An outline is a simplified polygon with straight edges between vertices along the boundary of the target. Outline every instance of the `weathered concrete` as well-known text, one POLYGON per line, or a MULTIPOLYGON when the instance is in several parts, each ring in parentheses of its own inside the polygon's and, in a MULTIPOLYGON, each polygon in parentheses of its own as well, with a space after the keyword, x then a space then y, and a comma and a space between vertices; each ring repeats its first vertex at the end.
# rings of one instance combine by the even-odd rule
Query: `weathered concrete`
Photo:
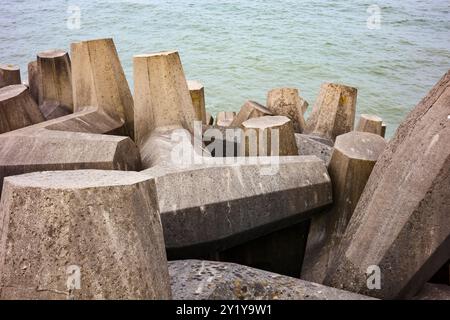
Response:
POLYGON ((36 103, 37 104, 39 104, 39 93, 42 89, 40 88, 41 84, 41 81, 37 61, 33 61, 28 64, 28 82, 30 93, 33 99, 36 103))
POLYGON ((371 298, 313 283, 235 264, 194 260, 169 261, 169 269, 173 294, 173 298, 179 300, 366 300, 371 298))
POLYGON ((339 247, 336 258, 327 272, 325 284, 387 299, 412 297, 450 257, 450 168, 450 122, 448 118, 450 102, 450 70, 409 115, 399 128, 387 148, 380 157, 372 173, 339 247), (366 271, 370 265, 378 265, 381 270, 381 290, 368 290, 366 280, 366 271))
POLYGON ((332 156, 328 169, 332 181, 334 202, 331 210, 316 215, 312 218, 302 272, 302 279, 318 283, 322 283, 326 275, 327 268, 334 256, 337 247, 344 233, 369 177, 378 158, 386 147, 386 141, 381 137, 372 133, 358 132, 354 131, 337 137, 332 156))
POLYGON ((382 124, 381 135, 384 139, 386 136, 387 124, 386 124, 383 122, 382 124))
POLYGON ((8 64, 0 64, 0 88, 1 88, 12 85, 16 85, 21 84, 21 81, 20 70, 19 66, 8 64))
POLYGON ((193 80, 189 80, 187 81, 189 90, 192 100, 195 112, 195 119, 202 122, 202 124, 207 124, 206 121, 205 95, 204 91, 204 87, 200 82, 193 80))
POLYGON ((95 107, 102 113, 118 122, 122 122, 123 130, 123 134, 134 138, 134 124, 133 99, 114 44, 113 39, 101 39, 74 43, 71 46, 72 70, 72 79, 74 106, 74 112, 82 111, 86 108, 95 107))
POLYGON ((333 147, 333 142, 329 140, 321 138, 316 136, 303 134, 295 134, 295 137, 299 153, 299 155, 314 155, 321 159, 328 165, 331 158, 333 147))
MULTIPOLYGON (((40 82, 38 86, 39 92, 39 107, 47 120, 59 117, 72 113, 74 108, 73 104, 72 85, 71 62, 68 53, 62 50, 48 50, 50 51, 40 52, 37 56, 38 78, 40 82)), ((35 87, 34 83, 31 87, 35 87)))
POLYGON ((212 115, 208 112, 206 112, 206 119, 204 124, 211 126, 214 124, 214 119, 212 115))
POLYGON ((0 89, 0 134, 18 129, 38 123, 45 120, 37 105, 31 97, 28 88, 23 85, 13 85, 1 88, 0 89))
POLYGON ((216 117, 216 121, 215 125, 217 126, 226 127, 230 127, 234 120, 236 116, 236 113, 234 112, 219 112, 216 117))
POLYGON ((277 88, 269 91, 267 99, 267 108, 272 111, 274 115, 286 116, 292 120, 295 133, 302 133, 306 126, 305 120, 303 116, 308 106, 307 102, 301 98, 300 98, 298 89, 292 88, 277 88))
POLYGON ((234 119, 230 126, 233 127, 239 127, 243 124, 242 123, 250 119, 259 117, 268 116, 272 116, 273 114, 270 110, 258 103, 253 101, 246 101, 235 118, 234 119))
POLYGON ((87 170, 89 171, 76 171, 35 173, 6 178, 0 209, 0 299, 170 299, 171 293, 162 230, 157 207, 154 182, 137 173, 128 172, 87 170), (71 287, 74 269, 78 268, 81 278, 79 289, 71 287))
POLYGON ((288 117, 282 116, 264 116, 266 117, 253 118, 242 123, 242 127, 244 131, 245 139, 244 147, 245 147, 245 156, 281 156, 298 155, 298 150, 295 138, 292 121, 288 117))
POLYGON ((427 283, 413 299, 416 300, 444 300, 449 301, 450 299, 450 286, 446 285, 441 285, 437 284, 427 283))
MULTIPOLYGON (((141 172, 155 179, 158 197, 159 208, 164 229, 166 247, 176 256, 189 254, 189 248, 198 253, 204 249, 208 252, 226 249, 255 238, 309 218, 312 211, 330 204, 332 200, 331 191, 331 183, 324 163, 316 157, 300 157, 280 157, 278 163, 268 164, 269 169, 272 164, 274 170, 271 175, 263 175, 261 170, 264 166, 250 158, 242 158, 233 165, 211 164, 192 166, 188 169, 167 170, 156 167, 141 172)), ((215 158, 209 158, 212 163, 215 158)))
POLYGON ((383 136, 383 120, 379 117, 375 115, 363 114, 361 114, 358 126, 356 130, 356 131, 365 132, 376 134, 382 136, 383 136))
POLYGON ((319 94, 314 106, 311 114, 307 121, 305 132, 323 137, 334 141, 337 136, 353 131, 355 118, 357 94, 357 90, 358 89, 342 85, 330 83, 326 83, 321 86, 319 94))

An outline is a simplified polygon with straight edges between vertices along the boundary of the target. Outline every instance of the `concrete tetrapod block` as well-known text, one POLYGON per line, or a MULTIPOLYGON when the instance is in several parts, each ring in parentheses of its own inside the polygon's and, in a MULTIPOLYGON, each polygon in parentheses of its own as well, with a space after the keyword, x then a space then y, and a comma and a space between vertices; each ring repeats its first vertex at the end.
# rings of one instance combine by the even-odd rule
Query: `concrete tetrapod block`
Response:
POLYGON ((112 39, 102 39, 73 43, 71 46, 72 70, 72 79, 74 106, 74 112, 78 112, 90 107, 95 107, 102 113, 111 118, 123 123, 123 134, 134 138, 134 122, 133 99, 113 41, 112 39))
POLYGON ((334 143, 332 141, 312 135, 300 134, 295 133, 295 137, 296 141, 299 152, 299 155, 314 155, 321 159, 328 165, 331 158, 334 143))
POLYGON ((376 134, 382 136, 383 136, 383 130, 382 128, 383 124, 383 120, 379 117, 375 115, 363 114, 360 117, 359 123, 357 128, 356 131, 365 132, 376 134))
POLYGON ((443 300, 450 301, 450 286, 446 285, 435 284, 431 283, 428 283, 424 285, 424 286, 416 296, 414 296, 413 300, 443 300))
POLYGON ((206 119, 204 124, 211 126, 214 124, 214 119, 212 115, 208 112, 206 112, 206 119))
POLYGON ((268 116, 272 116, 273 114, 270 110, 260 104, 256 102, 252 101, 249 100, 244 103, 236 117, 234 119, 230 126, 233 127, 239 127, 243 124, 242 123, 250 119, 259 117, 268 116))
POLYGON ((305 133, 307 133, 320 136, 334 141, 337 136, 353 131, 355 118, 357 94, 357 89, 347 86, 330 83, 326 83, 321 86, 319 94, 314 106, 311 114, 307 121, 305 133))
POLYGON ((217 126, 224 127, 230 127, 234 120, 236 116, 236 112, 226 112, 222 111, 218 113, 216 117, 216 121, 215 125, 217 126))
POLYGON ((204 87, 200 82, 193 80, 188 80, 188 86, 189 90, 192 100, 195 111, 195 119, 198 121, 202 121, 202 124, 207 124, 206 110, 205 103, 205 98, 204 87))
POLYGON ((193 133, 196 114, 185 77, 178 52, 163 52, 151 54, 138 55, 134 56, 135 112, 135 135, 137 144, 141 145, 152 131, 156 128, 161 127, 184 128, 193 133))
POLYGON ((326 271, 335 253, 337 247, 344 233, 360 197, 378 158, 386 147, 386 141, 378 135, 355 131, 337 137, 332 156, 328 168, 333 188, 333 208, 328 212, 323 212, 312 217, 302 272, 302 279, 318 283, 322 283, 326 275, 326 271))
POLYGON ((169 270, 173 295, 175 300, 367 300, 371 298, 309 282, 231 263, 191 260, 169 261, 169 270))
POLYGON ((13 85, 1 88, 0 91, 0 134, 18 129, 45 121, 45 120, 37 105, 31 97, 29 90, 26 86, 18 84, 20 85, 13 85))
POLYGON ((292 88, 277 88, 269 91, 267 99, 267 108, 275 115, 286 116, 292 120, 295 133, 301 133, 304 131, 306 124, 303 115, 306 110, 308 106, 307 102, 301 98, 300 98, 298 89, 292 88))
POLYGON ((266 117, 253 118, 242 123, 242 127, 244 131, 245 139, 244 147, 245 147, 245 156, 281 156, 298 155, 298 151, 292 122, 288 117, 282 116, 264 116, 266 117))
POLYGON ((129 172, 88 170, 84 171, 49 172, 29 174, 6 178, 0 209, 0 299, 170 299, 171 293, 163 235, 155 197, 155 184, 138 173, 129 172))
MULTIPOLYGON (((73 104, 72 87, 72 81, 71 62, 68 53, 62 50, 49 50, 37 54, 38 79, 41 83, 38 85, 39 91, 39 107, 47 120, 52 119, 72 113, 74 108, 73 104)), ((30 82, 30 87, 34 87, 35 85, 30 82)))
MULTIPOLYGON (((324 283, 332 286, 387 299, 412 297, 450 258, 450 123, 449 119, 450 93, 450 70, 409 115, 399 128, 387 148, 380 157, 371 175, 340 244, 324 283), (368 267, 377 265, 382 276, 379 290, 368 290, 366 271, 368 267)), ((372 277, 371 287, 378 284, 372 277)))
POLYGON ((21 84, 21 80, 20 69, 18 66, 9 64, 0 64, 0 88, 1 88, 12 85, 16 85, 21 84))
MULTIPOLYGON (((193 166, 189 169, 168 171, 155 167, 142 172, 155 179, 160 213, 163 226, 166 246, 170 255, 178 258, 203 251, 208 252, 230 248, 236 245, 309 218, 313 210, 329 205, 332 201, 331 184, 324 162, 315 157, 300 157, 280 157, 278 162, 272 164, 274 171, 269 174, 263 175, 262 165, 250 158, 234 158, 240 161, 233 165, 207 165, 193 166)), ((209 158, 212 162, 215 158, 209 158)))
POLYGON ((37 61, 33 61, 28 64, 28 82, 30 93, 34 101, 38 104, 39 104, 39 93, 42 89, 40 88, 41 84, 40 73, 39 75, 38 65, 37 61))
POLYGON ((381 136, 384 138, 386 138, 386 134, 387 126, 383 121, 381 131, 381 136))

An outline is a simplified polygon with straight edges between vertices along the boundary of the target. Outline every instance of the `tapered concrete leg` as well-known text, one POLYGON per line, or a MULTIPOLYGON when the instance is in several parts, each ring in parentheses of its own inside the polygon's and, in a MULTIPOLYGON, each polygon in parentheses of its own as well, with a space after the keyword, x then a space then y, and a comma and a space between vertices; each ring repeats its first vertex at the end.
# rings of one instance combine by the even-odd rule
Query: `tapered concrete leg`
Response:
POLYGON ((71 62, 67 52, 60 50, 52 50, 43 52, 37 54, 37 61, 40 84, 39 87, 39 105, 46 119, 52 119, 72 113, 74 108, 73 106, 72 85, 71 62))
POLYGON ((212 115, 208 112, 206 112, 206 119, 205 124, 211 126, 214 124, 214 119, 212 115))
POLYGON ((333 207, 329 212, 325 212, 315 215, 312 219, 302 272, 302 279, 318 283, 322 283, 326 275, 326 271, 335 253, 335 250, 343 235, 374 166, 379 156, 384 150, 387 142, 381 137, 375 134, 360 132, 351 132, 337 137, 330 163, 328 167, 333 187, 333 196, 334 202, 333 207))
POLYGON ((206 122, 206 118, 205 99, 204 86, 200 83, 198 81, 188 80, 188 86, 192 100, 195 111, 195 117, 197 121, 202 121, 203 124, 207 124, 206 122))
POLYGON ((39 93, 42 89, 40 88, 41 84, 40 75, 38 68, 38 64, 37 61, 33 61, 28 64, 28 82, 31 96, 36 103, 39 104, 39 93))
POLYGON ((292 123, 288 117, 280 116, 267 116, 263 117, 255 118, 246 121, 241 125, 244 131, 245 139, 244 147, 246 156, 279 156, 298 155, 298 151, 292 123))
POLYGON ((334 141, 337 136, 353 131, 355 118, 357 94, 357 90, 358 89, 342 85, 330 83, 326 83, 321 86, 319 94, 310 116, 306 124, 306 133, 320 136, 334 141))
POLYGON ((290 118, 293 123, 294 131, 301 134, 304 130, 306 125, 303 115, 306 110, 308 105, 307 102, 300 98, 298 89, 292 88, 280 88, 269 91, 267 99, 267 108, 275 115, 286 116, 290 118))
POLYGON ((102 112, 114 119, 124 121, 124 134, 134 138, 134 122, 133 99, 114 44, 113 39, 102 39, 75 43, 71 44, 72 72, 72 79, 74 103, 74 111, 77 112, 89 107, 96 107, 102 112))
POLYGON ((161 127, 184 128, 193 133, 194 123, 196 115, 181 62, 178 52, 159 52, 161 53, 138 55, 134 57, 135 110, 135 134, 138 145, 141 145, 151 132, 156 128, 161 127))
POLYGON ((246 101, 244 105, 242 106, 240 111, 234 119, 232 123, 231 122, 231 127, 239 127, 243 124, 242 123, 250 119, 258 117, 267 116, 272 116, 273 114, 270 110, 258 103, 253 101, 246 101))
POLYGON ((19 67, 15 65, 5 64, 0 64, 0 88, 6 87, 7 86, 21 84, 21 80, 20 69, 19 67))
POLYGON ((77 171, 35 173, 6 178, 0 208, 0 299, 170 299, 171 293, 162 229, 155 197, 155 183, 136 173, 130 172, 89 170, 77 171))
POLYGON ((381 134, 381 135, 384 139, 386 136, 387 125, 384 123, 382 123, 381 134))
POLYGON ((380 157, 371 175, 339 246, 336 256, 327 272, 325 284, 386 299, 408 298, 414 295, 450 258, 450 122, 448 118, 450 102, 450 70, 402 123, 386 149, 380 157), (366 272, 371 272, 371 278, 367 277, 366 272), (379 271, 371 266, 377 266, 379 271))
POLYGON ((233 122, 236 116, 236 113, 234 112, 225 112, 221 111, 223 112, 219 112, 216 117, 216 126, 225 127, 230 127, 233 122))
POLYGON ((375 115, 362 114, 356 131, 365 132, 376 134, 382 136, 383 136, 383 130, 382 128, 383 122, 381 118, 375 115))
POLYGON ((27 87, 23 85, 11 85, 0 89, 0 134, 18 129, 45 121, 45 120, 37 105, 32 98, 27 87))

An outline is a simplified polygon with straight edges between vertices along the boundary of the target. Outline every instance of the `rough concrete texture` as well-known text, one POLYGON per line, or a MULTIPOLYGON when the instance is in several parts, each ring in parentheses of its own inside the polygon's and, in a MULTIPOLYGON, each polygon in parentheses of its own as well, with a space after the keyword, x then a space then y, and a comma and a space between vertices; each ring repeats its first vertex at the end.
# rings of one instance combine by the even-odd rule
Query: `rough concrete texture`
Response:
POLYGON ((206 119, 204 124, 212 126, 214 123, 214 119, 212 115, 208 112, 206 112, 206 119))
POLYGON ((272 90, 268 92, 267 101, 267 108, 275 115, 286 116, 292 120, 295 133, 301 133, 304 131, 306 124, 303 115, 308 107, 308 103, 300 97, 298 89, 292 88, 278 88, 272 90))
POLYGON ((379 117, 375 115, 363 114, 360 117, 359 123, 357 128, 356 131, 365 132, 376 134, 382 136, 383 136, 383 130, 382 128, 383 124, 383 120, 379 117))
POLYGON ((88 171, 49 172, 28 174, 6 178, 0 209, 0 299, 170 299, 171 293, 163 236, 155 196, 155 184, 138 173, 114 171, 88 171), (77 283, 71 272, 75 271, 74 266, 80 271, 80 289, 69 286, 77 283))
POLYGON ((330 83, 324 83, 321 87, 319 94, 314 106, 311 114, 307 121, 305 133, 307 133, 320 136, 334 141, 337 136, 353 131, 355 118, 357 94, 357 89, 342 85, 330 83))
POLYGON ((427 283, 413 299, 416 300, 444 300, 449 301, 450 299, 450 286, 446 285, 435 284, 431 283, 427 283))
POLYGON ((386 138, 386 134, 387 126, 383 121, 381 131, 381 136, 384 138, 386 138))
POLYGON ((183 70, 178 52, 159 52, 159 53, 139 55, 134 56, 134 64, 135 132, 136 142, 140 146, 155 128, 169 127, 176 128, 184 128, 193 133, 194 121, 196 116, 195 111, 183 70))
POLYGON ((28 64, 28 82, 30 93, 34 101, 38 104, 39 104, 39 93, 42 89, 40 88, 41 84, 37 61, 33 61, 28 64))
MULTIPOLYGON (((41 83, 38 85, 39 91, 39 107, 47 120, 52 119, 69 114, 73 112, 72 80, 71 63, 68 53, 62 50, 49 50, 37 54, 38 79, 41 83)), ((35 88, 35 84, 29 86, 35 88)))
MULTIPOLYGON (((281 157, 278 162, 261 164, 253 158, 236 158, 236 164, 232 165, 216 164, 208 164, 193 166, 188 169, 172 171, 162 170, 155 167, 142 172, 155 179, 161 216, 167 249, 184 249, 196 245, 204 245, 215 251, 219 246, 223 249, 249 240, 262 234, 266 234, 283 226, 284 220, 289 219, 300 221, 309 218, 311 211, 326 206, 332 202, 331 183, 324 163, 316 157, 300 157, 281 157)), ((209 158, 212 163, 215 158, 209 158)))
POLYGON ((195 113, 195 119, 202 122, 202 124, 207 124, 206 121, 206 115, 205 98, 204 87, 200 82, 193 80, 188 80, 187 83, 194 107, 195 113))
POLYGON ((336 257, 329 269, 324 283, 332 286, 387 299, 412 297, 436 272, 450 257, 450 122, 448 118, 450 102, 450 70, 409 115, 399 128, 387 148, 380 157, 372 173, 339 247, 336 257), (367 290, 366 271, 370 265, 378 265, 381 270, 381 290, 367 290))
POLYGON ((31 97, 29 90, 26 86, 18 84, 20 85, 13 85, 1 88, 0 91, 0 134, 18 129, 38 123, 42 122, 45 120, 37 105, 31 97))
POLYGON ((245 148, 245 156, 289 156, 298 155, 298 150, 294 133, 293 124, 289 118, 284 116, 263 116, 265 117, 252 118, 242 123, 243 132, 245 136, 245 142, 242 147, 245 148))
POLYGON ((12 85, 16 85, 21 84, 21 80, 20 69, 18 66, 9 64, 0 64, 0 88, 1 88, 12 85))
POLYGON ((273 114, 270 110, 258 103, 253 101, 246 101, 235 118, 234 119, 230 126, 233 127, 239 127, 243 124, 242 123, 250 119, 259 117, 268 116, 272 116, 273 114))
POLYGON ((234 120, 236 116, 236 112, 228 112, 220 111, 216 116, 216 120, 215 125, 217 126, 226 127, 230 127, 234 120))
POLYGON ((314 155, 321 159, 328 165, 331 158, 333 147, 333 142, 329 140, 321 138, 316 136, 303 134, 295 134, 295 137, 298 149, 299 155, 314 155))
POLYGON ((134 124, 133 99, 114 44, 113 39, 102 39, 73 43, 71 46, 72 70, 72 79, 74 106, 74 112, 82 111, 86 108, 95 107, 102 113, 111 118, 123 123, 124 134, 134 138, 134 124))
POLYGON ((378 158, 386 147, 386 141, 381 137, 372 133, 358 132, 354 131, 337 137, 332 156, 328 168, 333 188, 333 207, 330 211, 317 214, 312 218, 302 272, 302 279, 318 283, 322 283, 326 275, 327 269, 334 256, 337 247, 344 233, 369 177, 378 158))
POLYGON ((230 263, 193 260, 180 260, 169 262, 169 270, 173 295, 173 299, 182 300, 366 300, 371 298, 360 295, 289 277, 230 263))

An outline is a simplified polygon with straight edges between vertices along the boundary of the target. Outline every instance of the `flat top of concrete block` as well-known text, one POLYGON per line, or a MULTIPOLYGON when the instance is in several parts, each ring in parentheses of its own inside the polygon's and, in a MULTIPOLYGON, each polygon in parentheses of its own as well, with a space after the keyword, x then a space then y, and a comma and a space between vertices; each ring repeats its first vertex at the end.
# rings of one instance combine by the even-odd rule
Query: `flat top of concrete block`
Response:
POLYGON ((162 51, 153 53, 143 54, 134 55, 134 58, 145 58, 159 56, 166 56, 174 54, 178 54, 178 51, 174 50, 168 50, 166 51, 162 51))
POLYGON ((380 136, 375 134, 363 132, 358 132, 354 131, 343 135, 338 136, 335 143, 334 148, 338 150, 349 157, 355 159, 360 159, 365 160, 376 161, 385 148, 387 144, 386 140, 380 136))
POLYGON ((243 125, 246 128, 265 129, 263 128, 277 127, 281 126, 289 122, 290 120, 288 117, 284 116, 266 116, 262 117, 259 117, 250 119, 244 122, 243 125))
POLYGON ((76 170, 74 171, 59 171, 37 172, 4 178, 6 181, 16 186, 49 189, 81 189, 99 187, 112 186, 129 185, 138 183, 149 179, 145 176, 137 172, 124 171, 85 170, 76 170))
POLYGON ((336 83, 332 83, 326 82, 321 85, 337 89, 340 89, 352 92, 357 92, 357 88, 342 84, 336 83))
POLYGON ((12 98, 17 96, 26 90, 27 90, 27 87, 25 85, 19 84, 17 85, 12 85, 1 88, 0 89, 0 101, 5 101, 12 98))
POLYGON ((0 64, 0 69, 12 71, 17 71, 19 70, 19 66, 18 65, 8 64, 0 64))
POLYGON ((214 300, 218 299, 245 300, 367 300, 372 300, 372 298, 301 280, 232 263, 202 261, 196 260, 181 260, 169 262, 169 271, 171 279, 173 298, 179 300, 214 300))
POLYGON ((187 82, 189 90, 200 90, 204 88, 204 86, 199 82, 195 80, 187 80, 187 82))
POLYGON ((365 119, 378 122, 382 122, 382 118, 378 116, 369 114, 361 114, 361 118, 365 118, 365 119))
POLYGON ((59 49, 52 49, 50 50, 44 51, 37 54, 38 57, 41 58, 54 58, 61 57, 67 54, 67 52, 63 50, 59 49))

